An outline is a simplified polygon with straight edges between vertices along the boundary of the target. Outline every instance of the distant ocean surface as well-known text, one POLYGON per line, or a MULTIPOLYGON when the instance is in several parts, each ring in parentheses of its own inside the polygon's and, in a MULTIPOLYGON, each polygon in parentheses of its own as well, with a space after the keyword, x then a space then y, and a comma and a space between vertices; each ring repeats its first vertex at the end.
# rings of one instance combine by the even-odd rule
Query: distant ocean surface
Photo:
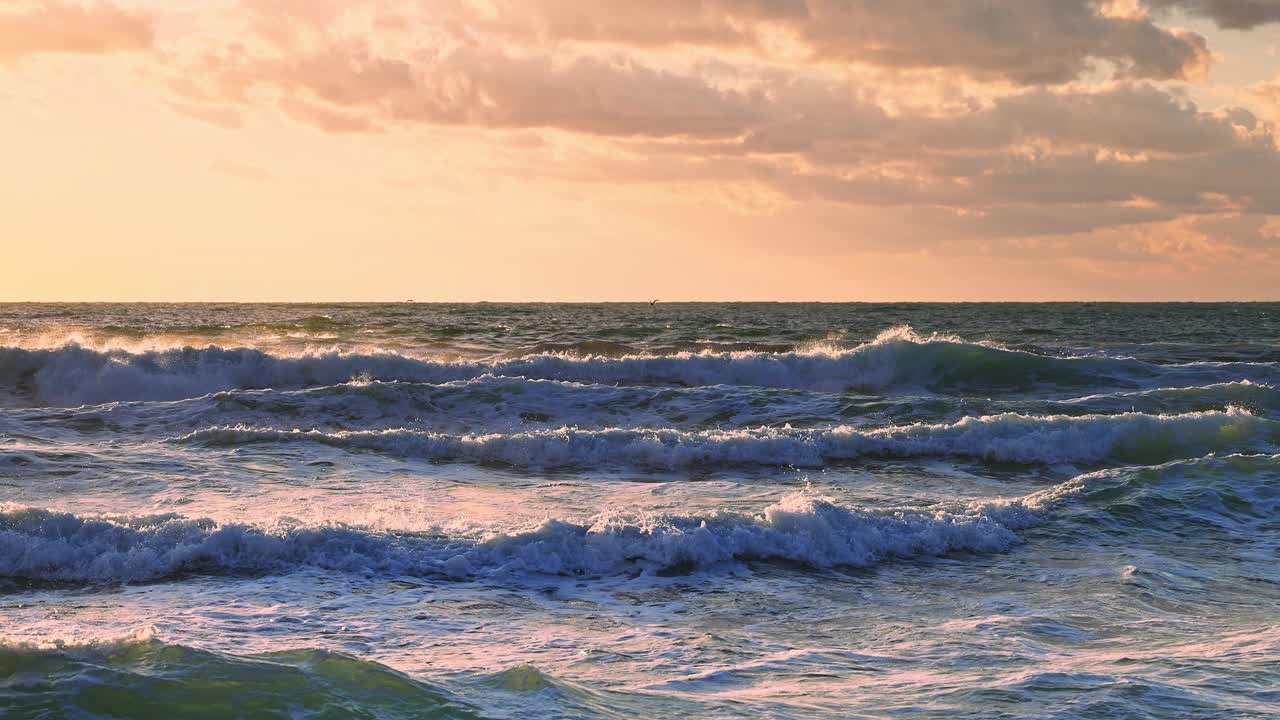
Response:
POLYGON ((0 718, 693 718, 1263 718, 1280 716, 1280 304, 403 304, 371 305, 0 305, 0 718))

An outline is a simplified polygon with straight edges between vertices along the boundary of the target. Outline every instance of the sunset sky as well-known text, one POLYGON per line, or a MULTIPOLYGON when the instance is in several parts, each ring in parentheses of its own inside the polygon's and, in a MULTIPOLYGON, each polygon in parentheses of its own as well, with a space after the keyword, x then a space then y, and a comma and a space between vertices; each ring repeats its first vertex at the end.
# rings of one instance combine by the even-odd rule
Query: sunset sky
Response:
POLYGON ((194 0, 0 0, 0 300, 827 300, 1280 299, 1280 0, 194 0))

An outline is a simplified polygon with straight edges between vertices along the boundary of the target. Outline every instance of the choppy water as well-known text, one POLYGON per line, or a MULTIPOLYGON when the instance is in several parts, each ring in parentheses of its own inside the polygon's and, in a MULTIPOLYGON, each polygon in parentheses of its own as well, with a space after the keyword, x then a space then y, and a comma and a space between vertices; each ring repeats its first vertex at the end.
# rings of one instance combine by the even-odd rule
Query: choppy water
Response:
POLYGON ((0 715, 7 717, 927 717, 1266 718, 1280 706, 1280 305, 657 305, 0 305, 0 715))

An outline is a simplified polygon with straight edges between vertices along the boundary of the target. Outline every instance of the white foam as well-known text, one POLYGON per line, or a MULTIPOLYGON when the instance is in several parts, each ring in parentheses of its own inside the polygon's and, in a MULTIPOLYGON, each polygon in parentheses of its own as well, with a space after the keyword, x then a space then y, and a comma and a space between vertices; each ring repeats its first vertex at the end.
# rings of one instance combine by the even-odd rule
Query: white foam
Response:
MULTIPOLYGON (((483 362, 443 361, 403 356, 391 352, 367 354, 334 351, 279 355, 248 348, 228 349, 214 345, 133 352, 121 350, 93 350, 74 344, 48 349, 0 347, 0 385, 30 391, 40 403, 76 405, 125 400, 174 400, 225 390, 259 388, 282 389, 335 384, 355 379, 441 383, 490 375, 611 384, 660 384, 686 386, 732 385, 824 391, 879 390, 895 387, 961 386, 968 387, 1029 388, 1037 384, 1092 384, 1109 380, 1127 385, 1162 374, 1160 367, 1132 360, 1101 358, 1056 358, 943 338, 923 338, 900 328, 858 347, 846 350, 823 343, 788 353, 710 352, 612 357, 587 357, 546 354, 483 362)), ((1178 372, 1195 380, 1205 374, 1184 369, 1178 372)), ((1242 367, 1216 368, 1212 372, 1246 372, 1242 367)), ((1269 372, 1253 366, 1254 374, 1269 372)))
POLYGON ((338 526, 274 529, 165 516, 129 519, 92 518, 28 508, 9 508, 0 513, 0 575, 49 581, 122 582, 151 580, 188 572, 284 572, 303 567, 358 573, 482 578, 515 573, 592 576, 684 566, 704 568, 735 560, 788 560, 821 568, 872 565, 889 559, 934 556, 956 551, 999 552, 1021 542, 1015 531, 1043 522, 1049 504, 1037 497, 925 510, 905 508, 877 509, 846 507, 804 493, 791 495, 755 515, 722 512, 699 516, 643 515, 608 512, 583 525, 550 520, 524 532, 494 532, 485 536, 443 537, 433 534, 376 533, 338 526))
POLYGON ((1227 410, 1168 415, 1125 414, 1073 416, 1031 416, 1011 413, 966 418, 951 424, 924 424, 868 429, 846 426, 816 430, 781 428, 691 431, 669 429, 541 430, 527 432, 460 435, 413 429, 367 430, 330 432, 232 426, 208 428, 174 439, 179 442, 220 446, 274 442, 314 442, 353 451, 361 450, 430 460, 500 463, 529 468, 633 466, 652 468, 675 468, 693 465, 758 465, 812 467, 867 456, 909 457, 944 456, 1026 463, 1088 463, 1113 459, 1156 463, 1210 452, 1270 448, 1280 437, 1280 424, 1235 407, 1227 410))

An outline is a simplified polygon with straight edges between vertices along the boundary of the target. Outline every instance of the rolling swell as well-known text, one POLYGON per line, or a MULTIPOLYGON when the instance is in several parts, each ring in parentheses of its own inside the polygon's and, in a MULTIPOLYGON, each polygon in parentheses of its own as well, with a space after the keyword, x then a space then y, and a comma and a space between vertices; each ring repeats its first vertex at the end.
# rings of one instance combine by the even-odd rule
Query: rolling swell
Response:
POLYGON ((1088 408, 1095 412, 1122 412, 1139 406, 1146 411, 1164 412, 1211 409, 1232 406, 1258 411, 1269 412, 1280 410, 1280 390, 1270 384, 1242 381, 1218 383, 1201 386, 1177 387, 1094 395, 1045 404, 1060 411, 1070 408, 1088 408))
POLYGON ((819 569, 874 566, 887 561, 926 558, 958 552, 1004 552, 1024 542, 1019 532, 1050 524, 1044 531, 1146 537, 1154 528, 1181 541, 1219 532, 1274 548, 1280 498, 1274 486, 1280 475, 1280 455, 1229 455, 1088 473, 1024 497, 920 508, 867 508, 841 505, 806 493, 794 493, 756 514, 721 512, 689 516, 605 512, 582 524, 552 520, 528 530, 450 536, 441 532, 377 532, 341 525, 273 528, 168 515, 118 518, 80 516, 35 508, 10 508, 0 511, 0 577, 41 582, 104 583, 148 582, 194 574, 244 574, 285 573, 307 569, 368 575, 500 580, 515 575, 603 577, 677 569, 710 569, 729 561, 788 561, 819 569))
POLYGON ((1141 528, 1143 532, 1170 536, 1178 540, 1205 539, 1206 533, 1227 532, 1235 535, 1234 546, 1244 542, 1265 544, 1280 550, 1280 454, 1233 454, 1224 456, 1189 459, 1152 466, 1107 469, 1081 475, 1059 486, 1060 491, 1088 498, 1095 515, 1076 519, 1095 531, 1124 533, 1131 528, 1141 528))
POLYGON ((843 426, 831 429, 801 430, 768 428, 700 431, 626 429, 580 430, 569 428, 500 434, 456 435, 413 429, 369 430, 328 432, 230 426, 194 431, 173 441, 212 447, 228 447, 260 443, 318 443, 350 451, 369 451, 395 456, 459 462, 498 463, 530 469, 634 466, 648 468, 749 465, 812 467, 864 457, 957 457, 1020 463, 1086 463, 1117 462, 1151 464, 1216 452, 1269 450, 1280 438, 1280 423, 1233 408, 1227 410, 1170 415, 1125 414, 1045 417, 1010 414, 966 418, 951 424, 924 424, 868 429, 843 426))
POLYGON ((132 638, 73 646, 0 645, 0 706, 15 717, 82 717, 143 718, 170 717, 197 718, 270 717, 476 718, 478 713, 443 690, 426 685, 380 664, 322 650, 302 649, 251 656, 236 656, 165 643, 142 631, 132 638))
POLYGON ((38 434, 68 430, 78 435, 103 432, 162 438, 214 426, 337 431, 346 430, 429 429, 443 434, 489 433, 570 427, 580 430, 660 428, 679 429, 737 429, 791 426, 799 428, 851 424, 861 427, 954 422, 964 417, 1014 413, 1033 416, 1118 414, 1175 415, 1237 407, 1263 417, 1275 418, 1280 410, 1280 389, 1250 381, 1098 394, 1062 400, 931 395, 890 397, 718 385, 687 388, 660 386, 591 384, 485 375, 473 379, 442 383, 364 381, 292 390, 234 390, 169 402, 123 402, 77 407, 10 408, 0 411, 0 432, 38 434))
POLYGON ((82 430, 109 429, 150 434, 157 432, 173 433, 208 427, 211 423, 343 429, 400 427, 419 423, 438 430, 461 431, 493 430, 527 426, 645 427, 710 424, 761 425, 780 422, 815 422, 831 418, 840 408, 835 396, 797 391, 737 388, 726 386, 687 388, 603 385, 485 375, 472 379, 438 384, 402 382, 355 382, 286 391, 264 390, 227 391, 173 402, 126 402, 76 408, 13 408, 0 417, 0 432, 5 419, 82 430))
POLYGON ((754 515, 720 512, 699 516, 601 514, 586 525, 550 520, 529 531, 470 537, 452 537, 423 533, 386 534, 342 526, 270 529, 244 524, 224 524, 169 515, 118 519, 83 517, 28 507, 0 511, 0 576, 38 581, 109 583, 151 581, 193 573, 276 573, 308 568, 354 573, 452 578, 485 578, 527 573, 576 576, 602 576, 677 568, 704 568, 735 560, 786 560, 819 568, 871 566, 890 559, 936 556, 955 551, 1000 552, 1022 541, 1015 531, 1042 523, 1047 500, 1039 496, 957 506, 949 510, 871 509, 843 506, 804 494, 794 494, 754 515))
POLYGON ((574 357, 552 353, 481 362, 434 361, 387 353, 316 352, 287 356, 246 348, 230 349, 214 346, 133 353, 118 350, 100 351, 72 345, 51 349, 0 348, 0 387, 40 404, 71 406, 129 400, 175 400, 228 390, 262 388, 284 389, 336 384, 355 379, 440 383, 493 375, 607 384, 696 386, 729 385, 838 392, 855 390, 877 392, 903 387, 994 392, 1097 386, 1140 388, 1157 381, 1182 385, 1245 379, 1265 380, 1278 374, 1273 365, 1205 363, 1181 366, 1161 366, 1131 359, 1100 357, 1063 358, 944 339, 921 338, 905 330, 885 333, 875 341, 847 350, 824 346, 786 353, 712 352, 614 357, 574 357))

